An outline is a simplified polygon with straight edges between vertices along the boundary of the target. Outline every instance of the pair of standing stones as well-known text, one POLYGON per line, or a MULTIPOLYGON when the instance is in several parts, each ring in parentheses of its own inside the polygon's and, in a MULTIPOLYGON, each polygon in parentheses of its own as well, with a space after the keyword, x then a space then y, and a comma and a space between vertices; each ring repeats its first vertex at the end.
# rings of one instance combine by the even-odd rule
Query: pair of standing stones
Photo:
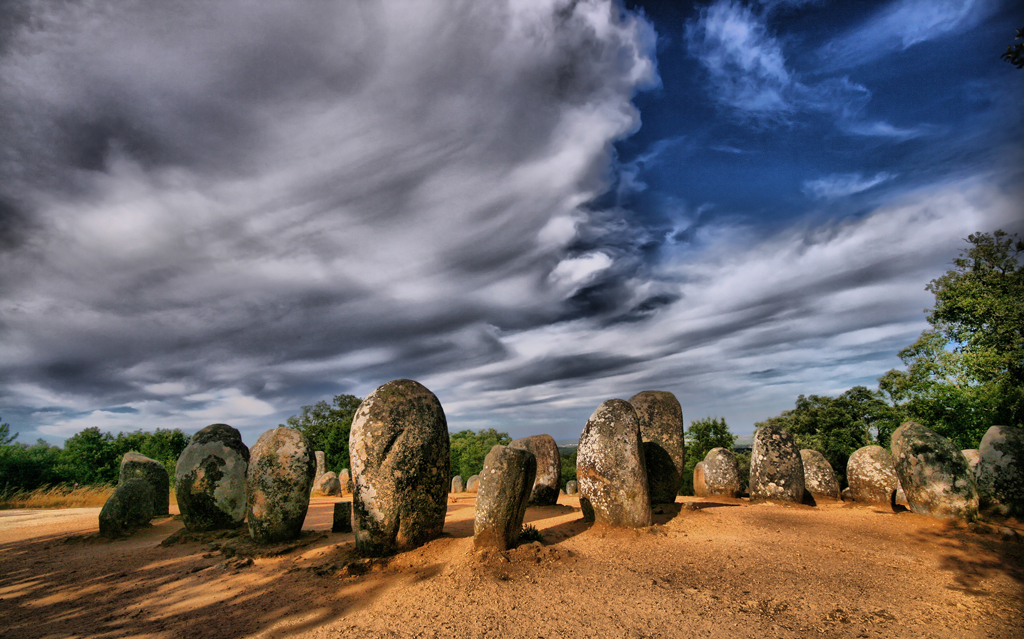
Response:
POLYGON ((133 451, 125 454, 121 460, 118 483, 113 494, 105 503, 99 515, 100 535, 110 538, 114 538, 129 534, 135 530, 148 524, 153 517, 169 515, 169 475, 162 464, 139 453, 133 451))

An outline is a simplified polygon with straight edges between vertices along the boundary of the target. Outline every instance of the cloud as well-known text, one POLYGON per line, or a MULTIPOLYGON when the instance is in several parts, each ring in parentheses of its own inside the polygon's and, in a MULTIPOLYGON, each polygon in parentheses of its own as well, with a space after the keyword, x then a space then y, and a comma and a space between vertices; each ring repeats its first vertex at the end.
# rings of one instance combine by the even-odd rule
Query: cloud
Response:
POLYGON ((859 173, 849 174, 835 174, 814 180, 804 181, 802 191, 810 197, 821 199, 833 199, 859 193, 896 177, 886 172, 880 172, 871 178, 865 179, 859 173))

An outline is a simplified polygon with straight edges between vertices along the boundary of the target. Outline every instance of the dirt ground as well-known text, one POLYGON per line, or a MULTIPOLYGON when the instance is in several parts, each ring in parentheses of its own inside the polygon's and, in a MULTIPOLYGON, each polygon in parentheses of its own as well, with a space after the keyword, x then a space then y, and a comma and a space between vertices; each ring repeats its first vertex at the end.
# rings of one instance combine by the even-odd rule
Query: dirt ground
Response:
POLYGON ((472 546, 474 494, 451 496, 444 536, 416 550, 384 560, 364 562, 353 554, 353 535, 330 533, 334 498, 314 498, 299 543, 257 549, 236 534, 185 536, 180 521, 165 517, 129 539, 108 542, 96 535, 98 508, 45 511, 0 511, 0 638, 136 637, 199 638, 539 637, 1024 637, 1024 531, 1016 523, 1017 537, 981 526, 955 525, 905 512, 832 503, 816 507, 755 504, 740 500, 682 498, 656 515, 656 525, 639 531, 603 530, 582 522, 577 498, 562 496, 558 506, 528 509, 527 520, 541 531, 545 540, 504 553, 474 553, 472 546))

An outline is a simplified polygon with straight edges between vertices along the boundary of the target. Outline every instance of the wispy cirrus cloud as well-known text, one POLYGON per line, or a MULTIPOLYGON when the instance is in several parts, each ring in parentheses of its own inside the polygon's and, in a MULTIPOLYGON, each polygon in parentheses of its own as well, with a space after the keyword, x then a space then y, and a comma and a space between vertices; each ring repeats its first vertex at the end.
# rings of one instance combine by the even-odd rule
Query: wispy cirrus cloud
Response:
POLYGON ((894 178, 894 175, 886 172, 879 172, 875 176, 865 179, 860 173, 842 174, 835 174, 818 179, 805 181, 802 186, 802 190, 806 195, 818 199, 833 199, 855 194, 867 190, 894 178))

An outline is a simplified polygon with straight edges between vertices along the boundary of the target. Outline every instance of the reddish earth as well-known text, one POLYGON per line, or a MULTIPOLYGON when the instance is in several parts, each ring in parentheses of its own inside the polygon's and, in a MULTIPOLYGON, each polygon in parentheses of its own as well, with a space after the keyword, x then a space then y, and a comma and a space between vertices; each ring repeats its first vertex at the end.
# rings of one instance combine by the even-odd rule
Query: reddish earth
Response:
POLYGON ((502 554, 472 552, 473 494, 451 497, 444 537, 387 561, 363 562, 354 556, 352 534, 330 534, 333 498, 313 498, 301 544, 271 548, 279 555, 247 558, 255 549, 238 538, 203 538, 162 545, 181 536, 181 522, 165 517, 129 539, 111 542, 96 536, 98 508, 51 511, 0 511, 0 638, 134 637, 229 638, 242 637, 759 637, 1024 637, 1024 529, 1011 538, 983 526, 959 526, 912 514, 838 504, 817 507, 752 504, 742 500, 679 498, 679 504, 656 516, 657 525, 638 531, 601 530, 582 523, 576 498, 562 496, 558 506, 528 509, 527 519, 543 533, 545 541, 502 554), (694 503, 698 510, 678 509, 685 503, 694 503))

